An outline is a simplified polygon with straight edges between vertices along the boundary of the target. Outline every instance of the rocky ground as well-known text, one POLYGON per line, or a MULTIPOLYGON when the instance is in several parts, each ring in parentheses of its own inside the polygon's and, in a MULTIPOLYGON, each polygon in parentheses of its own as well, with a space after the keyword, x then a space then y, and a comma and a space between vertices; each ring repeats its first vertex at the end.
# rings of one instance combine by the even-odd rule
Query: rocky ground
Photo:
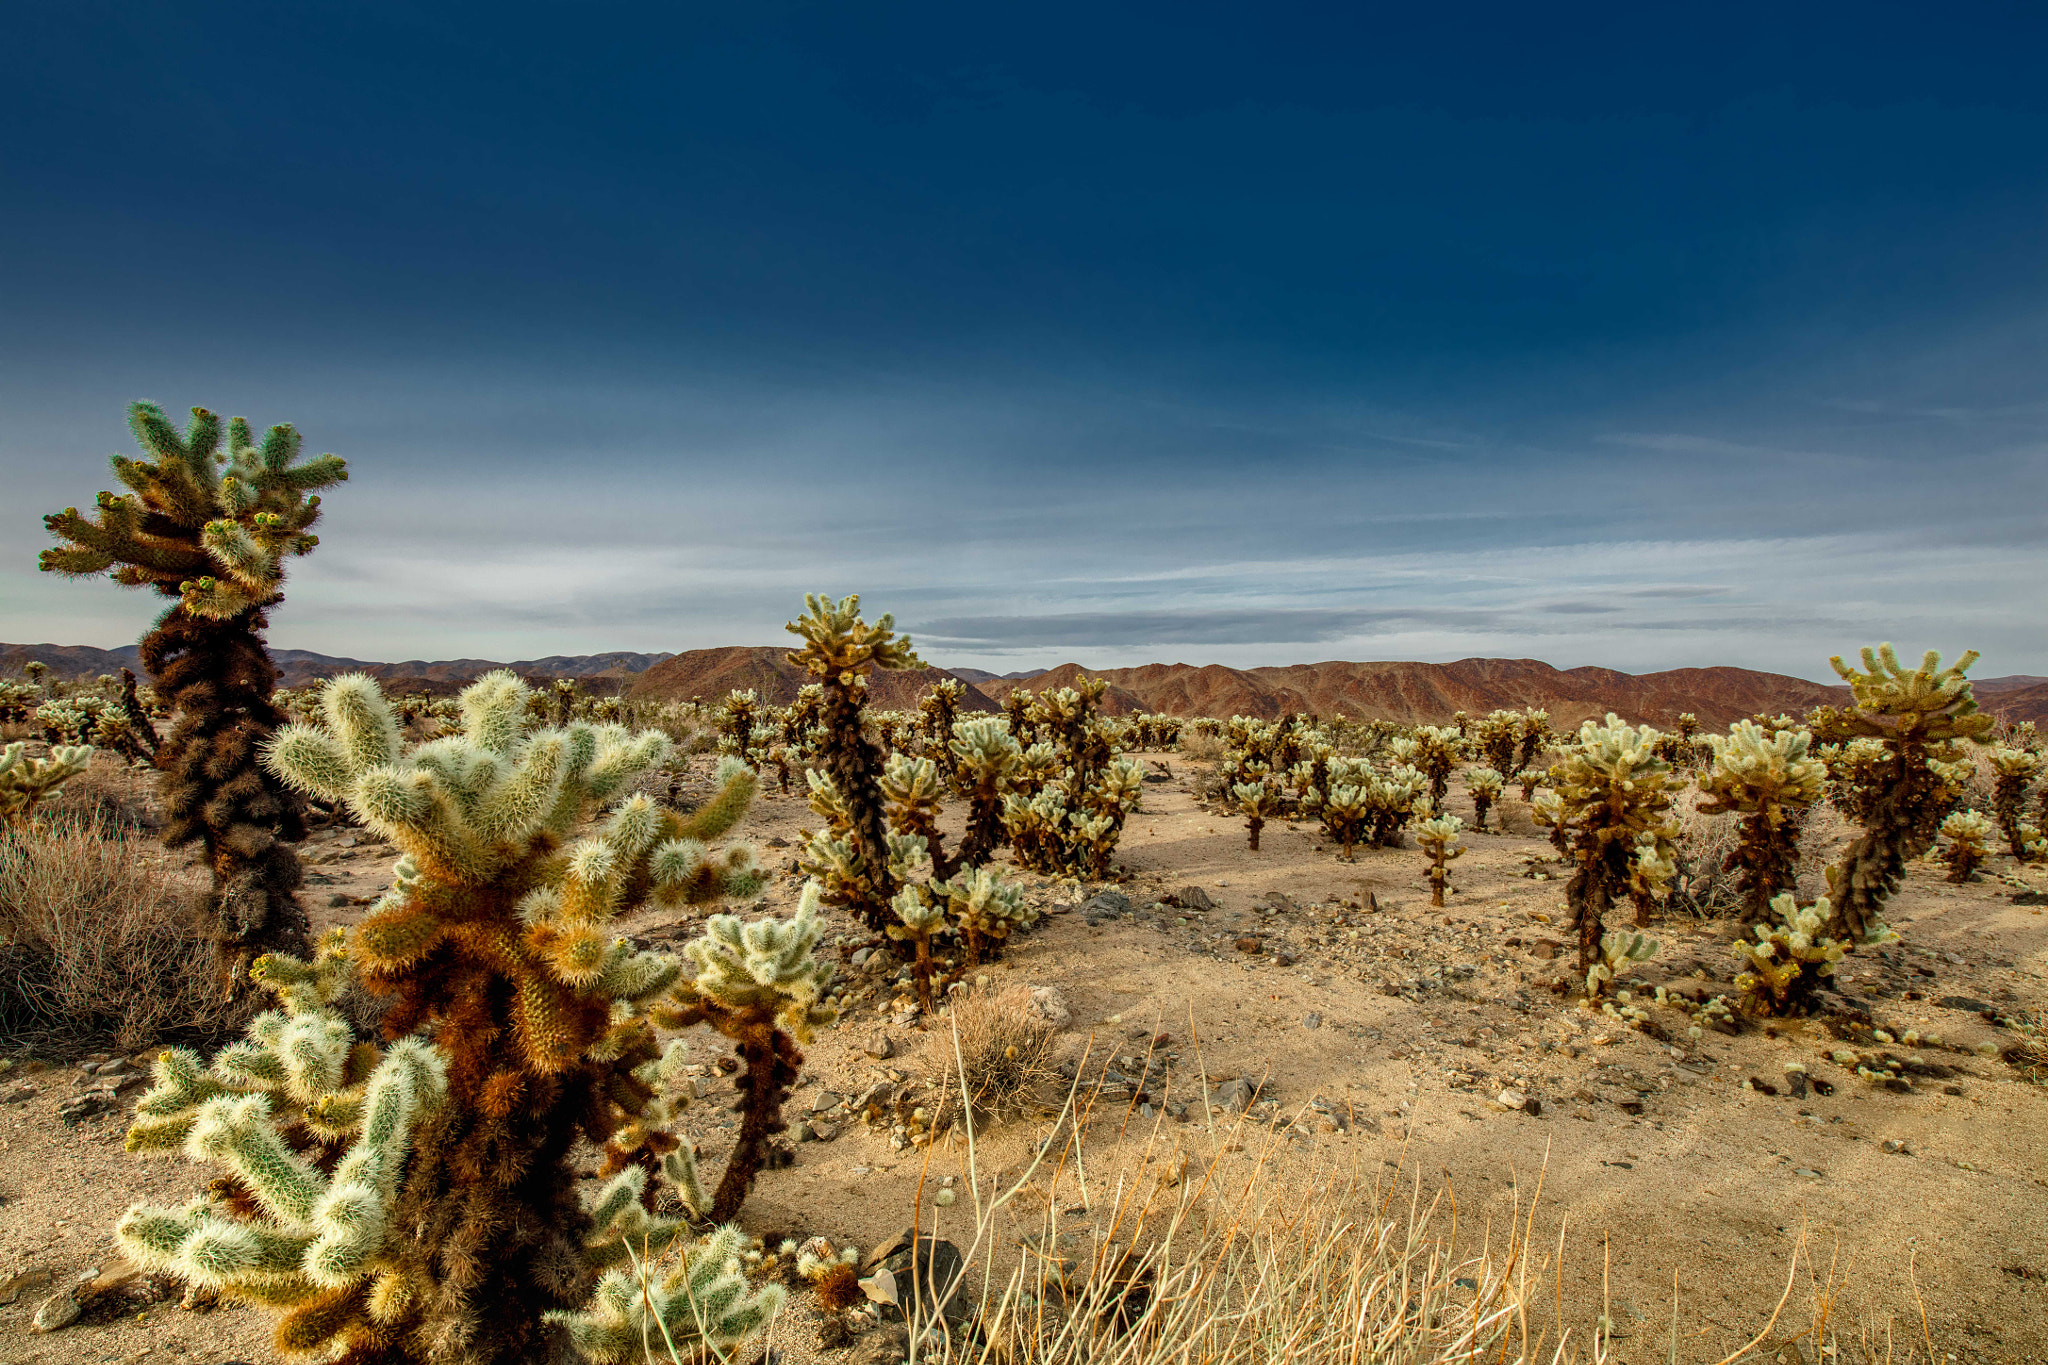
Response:
MULTIPOLYGON (((1047 918, 984 972, 990 988, 1025 983, 1067 1016, 1062 1068, 1089 1104, 1077 1161, 1027 1170, 1040 1142, 1068 1143, 1073 1124, 1028 1115, 982 1135, 971 1171, 965 1145, 949 1135, 927 1145, 916 1118, 952 1055, 949 1024, 908 1010, 907 979, 885 951, 843 967, 854 1004, 808 1051, 789 1166, 763 1175, 744 1220, 762 1235, 821 1234, 869 1248, 918 1219, 967 1244, 969 1199, 937 1208, 944 1183, 1027 1178, 1030 1189, 995 1224, 998 1260, 1050 1213, 1066 1235, 1106 1235, 1119 1181, 1206 1172, 1217 1191, 1255 1168, 1308 1181, 1412 1182, 1453 1192, 1462 1244, 1498 1227, 1541 1186, 1536 1241, 1562 1247, 1565 1317, 1586 1324, 1601 1311, 1603 1268, 1618 1361, 1664 1360, 1675 1285, 1683 1359, 1717 1360, 1761 1328, 1782 1291, 1795 1242, 1845 1286, 1836 1317, 1905 1341, 1927 1339, 1960 1362, 2048 1359, 2048 1093, 1996 1055, 2015 1033, 1999 1022, 2048 1008, 2048 917, 2023 894, 2048 876, 1998 858, 1979 883, 1947 885, 1936 867, 1916 865, 1890 916, 1904 941, 1847 963, 1843 1006, 1863 1027, 1791 1024, 1690 1038, 1684 1002, 1732 991, 1731 924, 1673 915, 1648 930, 1661 944, 1631 985, 1649 1016, 1641 1025, 1590 1010, 1551 989, 1567 965, 1560 881, 1542 879, 1548 850, 1518 800, 1502 802, 1509 831, 1468 834, 1447 907, 1431 909, 1419 852, 1365 849, 1347 863, 1307 825, 1269 824, 1259 853, 1247 851, 1241 822, 1202 807, 1177 756, 1167 755, 1119 849, 1120 880, 1087 887, 1025 876, 1047 918), (1858 1076, 1888 1056, 1900 1064, 1896 1081, 1858 1076)), ((129 1060, 16 1057, 0 1089, 0 1360, 267 1359, 260 1314, 181 1306, 172 1287, 123 1277, 108 1229, 128 1202, 182 1200, 208 1178, 199 1168, 124 1157, 119 1139, 147 1048, 129 1060), (94 1271, 81 1322, 46 1335, 28 1330, 37 1305, 94 1271)), ((355 830, 331 829, 311 841, 308 898, 323 922, 349 922, 387 878, 391 852, 355 830)), ((815 821, 799 799, 769 793, 744 828, 776 871, 757 908, 787 913, 801 885, 787 869, 798 829, 815 821)), ((699 1039, 695 1134, 714 1173, 731 1138, 721 1040, 699 1039)), ((857 1360, 869 1346, 824 1350, 808 1303, 799 1295, 775 1343, 792 1360, 857 1360)), ((650 944, 687 938, 693 918, 650 914, 624 927, 650 944)))

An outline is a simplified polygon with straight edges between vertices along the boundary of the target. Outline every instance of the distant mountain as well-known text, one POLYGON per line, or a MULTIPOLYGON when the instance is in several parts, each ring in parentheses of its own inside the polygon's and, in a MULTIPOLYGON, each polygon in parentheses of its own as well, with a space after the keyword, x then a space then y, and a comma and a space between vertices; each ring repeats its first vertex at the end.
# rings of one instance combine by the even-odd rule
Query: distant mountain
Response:
POLYGON ((956 677, 977 684, 989 682, 1014 681, 1026 680, 1037 677, 1049 671, 1045 669, 1021 670, 999 675, 978 669, 959 667, 946 670, 956 677))
MULTIPOLYGON (((413 691, 407 684, 463 683, 499 668, 508 668, 526 678, 620 679, 635 675, 672 656, 667 653, 611 652, 585 656, 557 656, 506 663, 477 659, 380 663, 278 647, 270 652, 281 669, 283 686, 296 686, 344 672, 362 672, 413 691)), ((30 659, 45 662, 56 676, 71 678, 115 674, 123 667, 140 670, 135 645, 108 650, 85 646, 0 644, 0 676, 15 676, 30 659)))
MULTIPOLYGON (((634 699, 719 701, 731 690, 754 689, 764 702, 781 705, 793 701, 808 675, 786 661, 788 646, 732 647, 688 651, 670 657, 633 680, 627 694, 634 699)), ((952 676, 967 685, 960 710, 980 713, 999 709, 972 679, 942 669, 928 668, 915 670, 878 671, 868 679, 872 704, 885 709, 911 709, 936 680, 952 676)))

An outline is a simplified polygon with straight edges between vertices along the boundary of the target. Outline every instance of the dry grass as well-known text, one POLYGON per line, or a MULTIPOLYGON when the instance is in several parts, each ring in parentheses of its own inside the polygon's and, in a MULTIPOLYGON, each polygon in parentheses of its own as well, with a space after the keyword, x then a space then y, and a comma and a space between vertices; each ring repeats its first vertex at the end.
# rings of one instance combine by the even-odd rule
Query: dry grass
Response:
POLYGON ((973 988, 953 996, 949 1019, 959 1038, 960 1060, 945 1076, 932 1078, 942 1092, 935 1130, 961 1124, 961 1096, 965 1094, 977 1125, 986 1126, 1028 1113, 1057 1108, 1061 1080, 1056 1070, 1060 1031, 1033 1011, 1030 988, 1019 985, 996 990, 973 988))
POLYGON ((162 1039, 217 1036, 237 1022, 214 988, 209 945, 193 929, 189 901, 201 888, 171 867, 160 847, 129 838, 103 818, 59 818, 0 840, 0 1034, 12 1041, 106 1043, 125 1051, 162 1039))
POLYGON ((1223 758, 1228 751, 1228 746, 1222 737, 1184 729, 1178 740, 1178 751, 1182 757, 1190 762, 1201 763, 1214 763, 1223 758))

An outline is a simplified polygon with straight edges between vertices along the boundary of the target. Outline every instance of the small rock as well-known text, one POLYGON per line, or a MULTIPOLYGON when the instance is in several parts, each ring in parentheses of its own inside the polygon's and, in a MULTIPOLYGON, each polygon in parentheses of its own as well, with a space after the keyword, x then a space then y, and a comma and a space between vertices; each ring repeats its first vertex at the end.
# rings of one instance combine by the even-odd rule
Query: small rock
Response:
POLYGON ((54 1269, 45 1265, 38 1265, 19 1271, 0 1283, 0 1305, 11 1305, 22 1295, 46 1288, 56 1278, 54 1269))
POLYGON ((844 1102, 844 1098, 837 1093, 827 1090, 821 1090, 813 1097, 810 1107, 812 1113, 823 1113, 840 1107, 844 1102))
POLYGON ((869 1057, 877 1059, 885 1059, 894 1055, 895 1049, 893 1042, 887 1033, 876 1032, 867 1040, 864 1050, 869 1057))
POLYGON ((35 1333, 46 1333, 58 1331, 74 1323, 80 1316, 82 1307, 74 1289, 67 1289, 46 1299, 36 1310, 30 1322, 30 1330, 35 1333))
POLYGON ((1531 954, 1540 960, 1555 960, 1562 945, 1556 942, 1548 940, 1536 940, 1529 945, 1531 954))
POLYGON ((874 955, 874 949, 865 947, 856 951, 850 958, 850 965, 855 968, 862 968, 874 955))
POLYGON ((1310 1012, 1303 1017, 1302 1024, 1303 1028, 1311 1030, 1318 1029, 1322 1026, 1322 1016, 1316 1012, 1310 1012))
POLYGON ((1071 1022, 1071 1012, 1063 994, 1057 987, 1042 986, 1032 988, 1027 1008, 1030 1014, 1054 1029, 1065 1029, 1071 1022))
POLYGON ((344 893, 333 893, 328 896, 327 904, 329 908, 341 908, 351 905, 353 897, 344 893))
POLYGON ((1084 914, 1092 919, 1109 918, 1128 912, 1131 907, 1130 899, 1118 891, 1106 889, 1099 892, 1083 904, 1081 908, 1084 914))
POLYGON ((1897 1139, 1889 1139, 1882 1142, 1882 1150, 1888 1153, 1907 1155, 1911 1155, 1906 1141, 1897 1139))
POLYGON ((1823 1174, 1817 1170, 1805 1168, 1796 1169, 1794 1174, 1801 1177, 1812 1179, 1818 1179, 1822 1178, 1823 1174))
POLYGON ((1222 1082, 1212 1093, 1211 1102, 1230 1113, 1242 1112, 1249 1106, 1257 1093, 1256 1088, 1245 1078, 1235 1078, 1222 1082))
POLYGON ((824 1318, 820 1324, 818 1342, 821 1351, 836 1351, 851 1346, 855 1340, 851 1331, 842 1317, 836 1313, 824 1318))
POLYGON ((1273 960, 1277 966, 1285 967, 1293 965, 1297 960, 1294 954, 1283 950, 1273 953, 1273 960))
POLYGON ((33 1087, 19 1083, 0 1093, 0 1102, 9 1104, 23 1102, 33 1097, 37 1092, 33 1087))
POLYGON ((1204 889, 1196 885, 1189 885, 1181 888, 1166 897, 1166 902, 1192 911, 1206 912, 1215 908, 1215 903, 1204 889))
POLYGON ((804 1127, 803 1136, 808 1140, 820 1142, 830 1142, 838 1136, 840 1130, 836 1125, 813 1118, 804 1127))
POLYGON ((908 1357, 910 1348, 909 1333, 906 1325, 900 1322, 888 1324, 866 1335, 859 1343, 859 1353, 856 1358, 857 1365, 894 1365, 908 1357))
POLYGON ((1988 1011, 1991 1007, 1984 1002, 1971 997, 1953 995, 1939 998, 1934 1003, 1945 1008, 1980 1013, 1988 1011))
POLYGON ((58 1108, 58 1116, 65 1124, 74 1126, 93 1116, 112 1108, 113 1098, 109 1092, 96 1089, 87 1091, 63 1102, 58 1108))
POLYGON ((1263 952, 1263 943, 1261 939, 1251 936, 1235 939, 1235 947, 1238 952, 1249 954, 1257 954, 1263 952))
POLYGON ((777 836, 766 841, 766 846, 772 848, 786 848, 791 846, 789 841, 781 837, 777 836))
POLYGON ((1504 1109, 1520 1111, 1529 1103, 1529 1097, 1521 1091, 1511 1088, 1501 1090, 1495 1099, 1504 1109))

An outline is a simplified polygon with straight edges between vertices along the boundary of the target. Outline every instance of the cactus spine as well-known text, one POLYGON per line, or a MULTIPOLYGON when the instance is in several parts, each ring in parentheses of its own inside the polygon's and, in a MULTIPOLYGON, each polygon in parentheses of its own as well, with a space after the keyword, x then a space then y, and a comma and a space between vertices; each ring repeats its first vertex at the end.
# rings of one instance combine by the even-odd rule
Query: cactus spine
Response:
POLYGON ((1899 885, 1907 863, 1932 847, 1942 819, 1960 791, 1959 775, 1950 767, 1963 757, 1962 742, 1982 740, 1992 729, 1995 719, 1979 712, 1965 673, 1979 656, 1969 650, 1943 670, 1938 651, 1927 651, 1918 670, 1906 670, 1889 643, 1862 651, 1863 670, 1852 669, 1836 655, 1830 663, 1853 690, 1855 709, 1817 708, 1811 718, 1818 738, 1846 746, 1869 739, 1870 787, 1861 813, 1865 831, 1827 872, 1832 918, 1829 931, 1837 938, 1864 939, 1878 924, 1881 907, 1899 885))
POLYGON ((109 577, 123 586, 150 588, 173 603, 141 641, 140 656, 157 694, 174 712, 173 729, 155 753, 167 848, 202 842, 212 878, 211 928, 225 985, 240 990, 250 961, 265 951, 311 952, 305 914, 295 898, 304 874, 291 845, 305 836, 299 803, 261 767, 258 751, 284 717, 271 700, 278 673, 263 644, 268 610, 283 600, 285 559, 312 552, 321 501, 314 491, 347 479, 344 463, 330 454, 300 462, 300 435, 288 424, 271 427, 259 445, 244 418, 223 425, 213 413, 197 408, 182 435, 155 404, 137 402, 129 408, 129 422, 145 458, 112 457, 113 473, 129 493, 100 493, 92 516, 70 507, 43 520, 60 545, 41 554, 39 568, 71 577, 109 577))

